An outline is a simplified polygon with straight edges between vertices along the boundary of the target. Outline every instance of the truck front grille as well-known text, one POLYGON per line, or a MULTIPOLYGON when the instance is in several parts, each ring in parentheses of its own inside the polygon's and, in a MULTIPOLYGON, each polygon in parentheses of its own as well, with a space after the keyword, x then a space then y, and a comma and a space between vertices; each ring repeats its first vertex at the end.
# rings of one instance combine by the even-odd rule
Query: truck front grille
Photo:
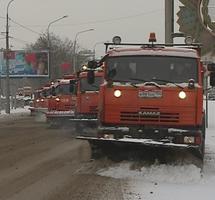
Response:
POLYGON ((156 109, 142 108, 141 107, 140 111, 136 112, 120 112, 120 120, 126 122, 150 122, 156 122, 160 123, 165 122, 172 122, 176 123, 179 122, 179 113, 175 112, 174 113, 166 112, 160 112, 159 109, 155 108, 156 109))

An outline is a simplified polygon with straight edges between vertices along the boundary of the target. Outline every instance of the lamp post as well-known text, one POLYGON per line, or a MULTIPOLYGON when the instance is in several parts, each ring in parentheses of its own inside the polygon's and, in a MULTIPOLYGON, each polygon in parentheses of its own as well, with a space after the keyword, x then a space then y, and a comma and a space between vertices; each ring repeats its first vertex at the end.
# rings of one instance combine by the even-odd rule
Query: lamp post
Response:
POLYGON ((76 33, 74 41, 73 50, 73 71, 76 72, 76 63, 77 65, 76 58, 76 48, 77 38, 79 34, 91 31, 95 30, 93 29, 86 29, 88 30, 84 30, 76 33))
POLYGON ((51 68, 51 50, 50 35, 49 30, 51 25, 54 23, 55 23, 63 19, 68 17, 68 15, 65 15, 65 16, 58 18, 52 21, 48 24, 47 31, 47 43, 49 54, 49 64, 50 68, 49 66, 49 73, 51 77, 51 70, 50 72, 51 68))
POLYGON ((10 4, 15 0, 10 0, 8 4, 7 5, 6 22, 6 54, 5 52, 6 60, 6 110, 5 110, 7 114, 10 114, 10 88, 9 71, 9 17, 8 13, 10 4))
POLYGON ((47 34, 48 46, 48 50, 50 47, 50 37, 49 39, 50 36, 49 31, 50 27, 52 24, 61 20, 68 17, 68 15, 66 15, 64 16, 52 21, 48 24, 47 30, 47 34))

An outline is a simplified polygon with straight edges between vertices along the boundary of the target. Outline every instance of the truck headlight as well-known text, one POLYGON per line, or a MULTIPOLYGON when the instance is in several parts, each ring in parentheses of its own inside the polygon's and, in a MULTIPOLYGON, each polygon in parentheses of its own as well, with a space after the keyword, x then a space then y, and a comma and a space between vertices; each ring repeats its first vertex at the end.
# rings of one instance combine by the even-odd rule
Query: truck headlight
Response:
POLYGON ((42 102, 44 102, 44 99, 39 100, 42 102))
POLYGON ((115 90, 114 92, 114 96, 118 98, 120 97, 122 93, 121 92, 120 90, 115 90))
POLYGON ((61 100, 58 98, 54 99, 58 102, 61 100))
POLYGON ((178 95, 180 99, 185 99, 187 96, 185 92, 184 91, 180 91, 178 95))
POLYGON ((37 99, 36 102, 39 102, 41 100, 37 99))

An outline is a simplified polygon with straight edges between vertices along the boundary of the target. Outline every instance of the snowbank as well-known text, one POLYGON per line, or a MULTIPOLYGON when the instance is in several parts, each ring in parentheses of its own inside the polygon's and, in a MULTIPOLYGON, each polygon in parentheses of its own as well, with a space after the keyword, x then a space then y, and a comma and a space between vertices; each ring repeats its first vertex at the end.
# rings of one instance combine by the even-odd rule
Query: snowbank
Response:
POLYGON ((126 183, 123 188, 124 195, 124 199, 140 200, 144 199, 145 200, 179 200, 183 199, 196 200, 200 200, 204 199, 209 200, 213 200, 215 195, 215 189, 214 191, 215 181, 215 101, 209 101, 209 125, 207 129, 206 136, 206 149, 203 175, 200 171, 200 169, 193 165, 173 166, 175 165, 154 165, 137 169, 132 169, 132 163, 128 162, 119 164, 111 167, 107 169, 100 170, 97 174, 103 176, 107 176, 119 179, 123 179, 126 183))
POLYGON ((10 112, 10 114, 6 114, 5 111, 6 110, 2 110, 0 113, 0 120, 10 120, 24 116, 30 115, 30 113, 29 106, 25 106, 24 108, 11 109, 10 112))

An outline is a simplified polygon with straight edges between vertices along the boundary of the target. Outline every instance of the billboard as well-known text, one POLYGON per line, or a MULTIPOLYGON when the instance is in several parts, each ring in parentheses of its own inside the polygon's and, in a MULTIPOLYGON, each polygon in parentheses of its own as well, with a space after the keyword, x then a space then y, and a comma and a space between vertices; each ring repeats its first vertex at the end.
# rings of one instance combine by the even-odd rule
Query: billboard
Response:
POLYGON ((17 51, 11 51, 6 55, 6 52, 2 51, 0 53, 0 73, 1 77, 5 77, 6 75, 6 57, 7 55, 8 56, 9 62, 9 76, 12 77, 48 77, 49 75, 49 56, 48 51, 29 51, 19 50, 17 51))

